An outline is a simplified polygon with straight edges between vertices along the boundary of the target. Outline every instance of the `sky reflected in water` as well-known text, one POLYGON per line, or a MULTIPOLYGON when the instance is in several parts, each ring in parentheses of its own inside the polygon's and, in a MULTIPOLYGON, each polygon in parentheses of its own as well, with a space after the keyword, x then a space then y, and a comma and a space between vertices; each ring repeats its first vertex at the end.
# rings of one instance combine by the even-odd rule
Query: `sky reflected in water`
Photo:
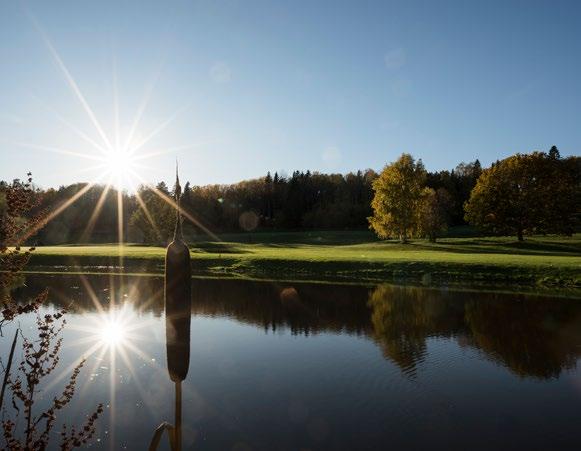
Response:
MULTIPOLYGON (((183 385, 183 449, 289 449, 581 449, 578 414, 581 403, 581 381, 578 364, 581 353, 581 303, 574 299, 383 286, 373 287, 205 280, 193 280, 189 374, 183 385)), ((72 423, 100 401, 106 405, 105 415, 99 420, 96 449, 146 449, 156 427, 163 421, 173 421, 174 387, 167 372, 163 304, 163 279, 156 277, 125 278, 104 276, 53 276, 32 275, 15 293, 23 299, 49 285, 52 299, 46 310, 67 306, 69 311, 60 368, 43 392, 47 403, 74 363, 84 355, 87 359, 73 404, 59 421, 72 423)), ((25 335, 33 323, 31 316, 21 320, 25 335)), ((8 340, 3 340, 2 356, 7 354, 8 340)))

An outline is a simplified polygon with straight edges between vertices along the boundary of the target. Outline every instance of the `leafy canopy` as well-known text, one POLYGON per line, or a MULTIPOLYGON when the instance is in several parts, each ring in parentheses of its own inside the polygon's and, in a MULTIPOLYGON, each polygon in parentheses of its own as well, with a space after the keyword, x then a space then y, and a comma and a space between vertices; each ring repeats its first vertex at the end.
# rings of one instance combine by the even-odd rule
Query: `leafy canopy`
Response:
POLYGON ((569 159, 561 160, 555 147, 550 154, 539 152, 528 154, 517 154, 495 163, 492 167, 484 170, 471 194, 470 198, 465 206, 466 220, 472 224, 492 233, 507 235, 516 235, 521 241, 524 235, 530 235, 536 233, 549 233, 572 234, 576 220, 575 215, 579 210, 579 182, 575 180, 575 174, 572 163, 569 159))
POLYGON ((427 173, 421 160, 415 161, 411 155, 404 153, 393 163, 385 167, 378 178, 373 183, 374 197, 372 201, 373 216, 369 218, 370 228, 375 231, 380 238, 398 237, 403 243, 418 231, 417 209, 422 197, 422 193, 425 185, 427 173))

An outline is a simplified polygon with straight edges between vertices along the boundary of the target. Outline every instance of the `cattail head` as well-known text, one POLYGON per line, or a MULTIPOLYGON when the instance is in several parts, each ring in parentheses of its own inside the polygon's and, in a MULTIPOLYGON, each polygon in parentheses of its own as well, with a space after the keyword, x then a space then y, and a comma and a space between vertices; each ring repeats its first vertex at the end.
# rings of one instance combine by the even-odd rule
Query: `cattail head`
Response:
POLYGON ((165 265, 165 303, 166 325, 166 341, 168 370, 171 380, 175 382, 185 380, 189 366, 191 306, 191 268, 189 248, 184 242, 181 225, 181 216, 179 203, 181 191, 176 167, 176 195, 177 213, 174 240, 167 246, 165 265))

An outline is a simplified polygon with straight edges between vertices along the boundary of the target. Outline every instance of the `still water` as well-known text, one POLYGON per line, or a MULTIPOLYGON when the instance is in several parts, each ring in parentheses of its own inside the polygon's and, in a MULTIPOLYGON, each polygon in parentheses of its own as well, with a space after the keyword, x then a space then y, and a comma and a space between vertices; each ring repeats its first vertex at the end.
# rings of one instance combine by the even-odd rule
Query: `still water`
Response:
MULTIPOLYGON (((383 285, 375 287, 213 280, 193 280, 189 374, 182 385, 184 449, 209 450, 430 449, 581 450, 581 374, 578 365, 581 354, 581 300, 524 295, 426 289, 383 285)), ((100 401, 106 406, 91 448, 146 450, 156 427, 164 421, 174 422, 174 386, 167 373, 162 279, 157 277, 63 276, 31 275, 14 294, 22 299, 50 286, 50 302, 43 311, 66 307, 68 312, 59 368, 40 394, 47 403, 65 383, 72 366, 83 355, 86 359, 73 401, 57 423, 79 424, 100 401)), ((12 333, 10 327, 3 328, 2 359, 8 354, 12 333)), ((33 317, 19 320, 25 334, 32 334, 33 317)), ((160 449, 168 449, 165 436, 160 449)))

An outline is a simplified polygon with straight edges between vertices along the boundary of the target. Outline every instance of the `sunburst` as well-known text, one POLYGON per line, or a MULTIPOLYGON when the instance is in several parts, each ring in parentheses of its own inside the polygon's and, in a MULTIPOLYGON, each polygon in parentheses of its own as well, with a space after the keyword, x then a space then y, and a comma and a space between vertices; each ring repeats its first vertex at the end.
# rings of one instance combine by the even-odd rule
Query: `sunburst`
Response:
MULTIPOLYGON (((150 131, 138 132, 142 118, 145 113, 153 86, 148 87, 132 121, 127 136, 121 136, 116 70, 113 71, 114 103, 112 107, 114 114, 114 134, 108 135, 75 79, 54 46, 37 23, 35 23, 52 57, 74 95, 97 133, 98 139, 92 138, 90 133, 75 126, 54 108, 47 106, 48 110, 53 112, 57 120, 90 147, 85 152, 74 149, 61 148, 48 143, 42 145, 24 142, 15 143, 20 146, 64 155, 91 163, 91 168, 99 173, 67 200, 56 206, 38 222, 27 230, 21 238, 23 242, 34 235, 44 226, 62 213, 96 185, 103 184, 104 188, 88 220, 81 239, 88 239, 105 203, 107 195, 112 191, 117 191, 118 238, 120 266, 123 266, 124 224, 123 191, 133 192, 137 203, 154 229, 159 232, 154 219, 136 188, 143 184, 173 208, 178 208, 175 201, 146 181, 141 172, 144 167, 141 163, 152 157, 167 153, 198 147, 206 142, 160 150, 146 150, 149 143, 169 126, 187 107, 180 108, 153 127, 150 131)), ((85 278, 81 275, 81 279, 92 300, 96 312, 84 312, 84 323, 76 329, 84 335, 72 346, 87 346, 83 354, 85 358, 94 358, 95 363, 90 372, 94 373, 103 357, 109 354, 111 425, 115 423, 116 368, 118 357, 124 362, 131 373, 136 376, 129 357, 133 354, 147 361, 151 361, 140 341, 151 339, 145 331, 153 325, 137 315, 130 302, 119 303, 113 296, 108 308, 104 308, 85 278)), ((204 230, 214 240, 220 239, 203 225, 194 215, 181 211, 185 218, 204 230)), ((81 357, 57 375, 47 389, 67 376, 80 361, 81 357)), ((147 401, 148 397, 137 377, 132 378, 143 399, 147 401)), ((115 289, 112 279, 110 292, 114 293, 115 289)), ((154 365, 156 370, 164 371, 159 365, 154 365)), ((87 379, 84 389, 91 382, 87 379)), ((114 441, 112 434, 110 438, 112 445, 114 441)), ((145 300, 148 305, 153 300, 145 300)))
POLYGON ((70 348, 83 349, 82 355, 73 361, 70 365, 59 372, 46 388, 48 390, 68 376, 72 370, 82 359, 93 363, 86 370, 90 375, 79 388, 81 392, 90 388, 95 377, 104 371, 109 373, 109 400, 108 404, 110 413, 109 439, 113 448, 116 419, 116 395, 119 364, 129 371, 132 381, 146 407, 154 414, 153 406, 149 405, 147 391, 140 381, 139 375, 134 366, 134 361, 139 360, 147 363, 150 370, 164 374, 164 368, 144 350, 152 345, 151 329, 155 327, 155 320, 141 314, 159 297, 160 293, 153 293, 150 298, 137 303, 139 298, 137 285, 133 285, 128 291, 123 285, 115 284, 115 279, 111 278, 109 286, 110 299, 108 307, 104 307, 88 280, 84 276, 80 276, 84 288, 92 302, 93 309, 84 309, 79 313, 80 319, 67 326, 78 334, 78 338, 66 346, 70 348))
MULTIPOLYGON (((178 108, 165 119, 153 125, 149 131, 139 129, 160 73, 159 69, 146 89, 143 98, 139 103, 126 134, 122 136, 120 119, 119 96, 117 85, 117 69, 115 61, 112 69, 113 103, 113 133, 108 134, 74 76, 53 44, 35 19, 31 17, 34 24, 65 81, 95 130, 97 139, 90 137, 91 133, 74 125, 53 107, 45 103, 44 107, 53 114, 58 122, 63 125, 75 136, 82 139, 85 146, 85 151, 46 144, 38 144, 27 142, 16 142, 17 146, 60 154, 88 161, 80 171, 91 171, 98 174, 69 199, 56 206, 37 224, 22 235, 23 242, 35 234, 49 222, 62 213, 92 188, 98 184, 104 185, 103 191, 80 238, 85 241, 89 239, 93 228, 100 214, 108 193, 112 190, 117 192, 117 209, 120 264, 122 264, 122 245, 124 234, 123 207, 123 191, 135 195, 139 208, 143 209, 146 217, 155 231, 158 227, 139 194, 138 186, 142 186, 151 189, 173 208, 178 207, 172 199, 157 192, 154 185, 146 181, 142 173, 144 169, 152 169, 143 164, 148 160, 161 155, 194 148, 205 145, 210 141, 161 149, 148 150, 147 146, 173 123, 175 119, 187 109, 188 105, 178 108)), ((198 225, 213 239, 219 239, 201 224, 193 215, 187 214, 186 219, 198 225)))

